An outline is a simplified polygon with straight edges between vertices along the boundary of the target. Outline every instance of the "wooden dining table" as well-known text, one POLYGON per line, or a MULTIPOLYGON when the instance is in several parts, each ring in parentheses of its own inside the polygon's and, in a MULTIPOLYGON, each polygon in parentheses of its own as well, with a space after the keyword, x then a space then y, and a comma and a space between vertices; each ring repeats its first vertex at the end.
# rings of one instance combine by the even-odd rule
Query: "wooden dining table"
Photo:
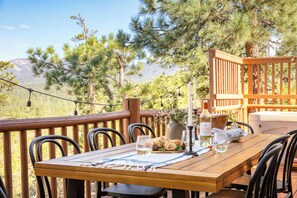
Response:
POLYGON ((128 144, 96 151, 87 152, 80 154, 45 161, 37 162, 34 167, 35 174, 41 176, 45 176, 65 178, 70 178, 69 183, 67 197, 84 197, 84 180, 99 181, 132 184, 163 187, 173 190, 173 197, 183 197, 185 193, 191 191, 218 192, 225 186, 244 173, 257 163, 259 157, 264 148, 273 140, 281 136, 278 134, 250 134, 238 142, 229 143, 228 150, 224 153, 217 153, 213 150, 180 162, 156 168, 156 171, 142 171, 131 169, 129 170, 117 167, 112 168, 88 166, 88 165, 101 159, 110 157, 115 155, 124 154, 135 151, 135 143, 128 144))

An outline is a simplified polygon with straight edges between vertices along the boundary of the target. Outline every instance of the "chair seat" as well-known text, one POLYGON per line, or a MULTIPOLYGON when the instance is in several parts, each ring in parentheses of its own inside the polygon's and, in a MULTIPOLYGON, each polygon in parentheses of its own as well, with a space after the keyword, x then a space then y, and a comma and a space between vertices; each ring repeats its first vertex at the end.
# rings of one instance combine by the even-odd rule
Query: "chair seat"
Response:
POLYGON ((247 188, 249 184, 251 177, 251 175, 247 174, 245 174, 243 175, 231 182, 230 186, 227 187, 233 188, 247 190, 247 188))
POLYGON ((246 194, 244 191, 232 190, 228 189, 224 189, 218 192, 219 193, 214 193, 208 196, 207 198, 229 198, 233 197, 240 198, 245 198, 246 194))
POLYGON ((102 192, 106 192, 109 196, 121 197, 126 198, 131 197, 148 198, 148 197, 152 198, 157 197, 155 198, 162 196, 166 193, 167 189, 162 188, 158 187, 146 186, 136 185, 124 184, 118 183, 118 184, 111 186, 103 190, 105 191, 102 192))

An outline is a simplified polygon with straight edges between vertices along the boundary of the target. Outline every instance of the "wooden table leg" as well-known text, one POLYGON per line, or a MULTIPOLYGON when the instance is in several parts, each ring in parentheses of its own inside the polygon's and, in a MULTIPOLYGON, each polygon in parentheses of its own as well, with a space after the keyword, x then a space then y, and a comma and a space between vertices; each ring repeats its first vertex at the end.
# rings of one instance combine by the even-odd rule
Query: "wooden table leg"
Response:
POLYGON ((84 198, 84 180, 80 180, 70 179, 68 181, 67 193, 67 197, 70 198, 84 198))
POLYGON ((172 189, 172 198, 189 198, 189 191, 182 190, 172 189))

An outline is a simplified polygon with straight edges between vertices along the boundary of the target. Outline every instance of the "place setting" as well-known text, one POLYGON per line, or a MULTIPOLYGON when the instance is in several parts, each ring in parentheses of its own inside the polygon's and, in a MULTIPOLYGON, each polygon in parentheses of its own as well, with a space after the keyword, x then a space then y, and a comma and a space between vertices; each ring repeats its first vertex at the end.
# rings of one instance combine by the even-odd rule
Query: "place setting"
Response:
MULTIPOLYGON (((164 136, 156 138, 151 138, 147 135, 141 135, 137 136, 137 140, 135 146, 135 151, 127 153, 122 155, 118 155, 106 158, 87 164, 83 164, 83 166, 91 166, 101 168, 114 168, 131 170, 142 171, 156 171, 156 168, 164 166, 185 160, 186 160, 194 156, 190 155, 185 155, 186 152, 188 152, 188 148, 185 146, 189 144, 181 140, 177 139, 171 140, 164 136)), ((193 146, 194 151, 199 155, 209 151, 209 148, 201 147, 194 143, 193 146)))

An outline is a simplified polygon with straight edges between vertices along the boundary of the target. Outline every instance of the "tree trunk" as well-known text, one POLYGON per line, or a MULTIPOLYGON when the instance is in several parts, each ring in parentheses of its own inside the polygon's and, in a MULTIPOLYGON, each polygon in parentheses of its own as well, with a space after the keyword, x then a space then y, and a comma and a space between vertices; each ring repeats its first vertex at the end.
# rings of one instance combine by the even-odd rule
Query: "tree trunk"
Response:
POLYGON ((90 108, 90 112, 91 114, 95 114, 96 113, 95 110, 95 103, 94 105, 95 99, 94 84, 92 81, 90 81, 89 86, 89 96, 90 108))
POLYGON ((107 84, 103 85, 104 89, 110 100, 111 101, 113 101, 114 100, 114 96, 111 90, 108 86, 108 82, 107 84))
POLYGON ((125 65, 124 64, 120 64, 120 74, 119 72, 120 77, 119 82, 120 80, 119 84, 120 82, 120 86, 123 86, 125 82, 125 65))
MULTIPOLYGON (((253 43, 252 41, 249 41, 245 43, 246 55, 246 57, 259 57, 259 47, 257 43, 253 43)), ((257 69, 257 65, 254 64, 253 67, 253 93, 256 94, 257 94, 257 73, 258 73, 257 69)), ((258 24, 257 13, 257 9, 255 9, 253 10, 253 14, 250 18, 250 28, 256 28, 256 27, 258 24)), ((250 34, 252 34, 251 36, 253 39, 253 32, 250 34)))
MULTIPOLYGON (((258 49, 257 45, 254 44, 250 42, 248 42, 245 44, 246 52, 246 56, 249 57, 258 57, 259 55, 259 51, 256 49, 258 49)), ((257 73, 258 73, 257 69, 257 65, 255 63, 253 66, 253 94, 257 94, 257 73)))

